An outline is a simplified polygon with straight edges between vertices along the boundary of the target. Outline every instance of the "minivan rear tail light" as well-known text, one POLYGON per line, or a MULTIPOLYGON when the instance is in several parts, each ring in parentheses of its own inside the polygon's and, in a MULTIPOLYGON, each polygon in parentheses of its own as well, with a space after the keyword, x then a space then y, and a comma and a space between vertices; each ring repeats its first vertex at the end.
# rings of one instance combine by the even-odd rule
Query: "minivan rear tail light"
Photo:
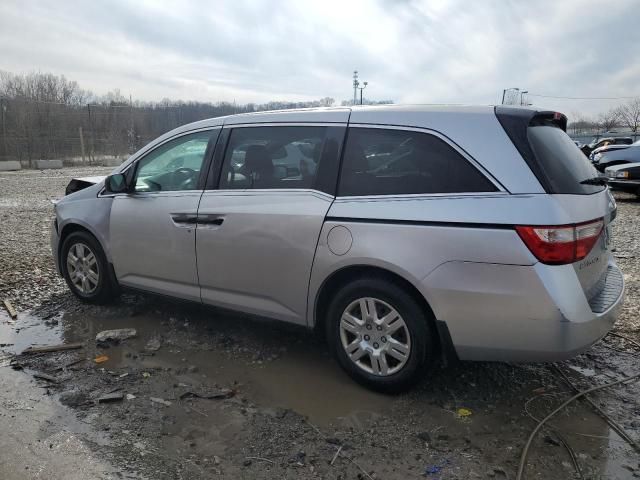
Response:
POLYGON ((569 264, 581 260, 587 256, 595 244, 603 230, 604 222, 602 218, 592 221, 578 224, 555 226, 515 226, 516 230, 523 241, 541 263, 556 265, 569 264))

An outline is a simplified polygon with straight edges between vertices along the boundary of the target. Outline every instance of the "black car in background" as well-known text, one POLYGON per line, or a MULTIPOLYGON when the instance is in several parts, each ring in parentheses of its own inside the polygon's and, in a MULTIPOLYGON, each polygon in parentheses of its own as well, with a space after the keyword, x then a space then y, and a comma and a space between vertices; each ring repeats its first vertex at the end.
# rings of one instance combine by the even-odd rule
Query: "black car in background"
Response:
POLYGON ((630 137, 606 137, 598 140, 587 145, 582 146, 581 149, 588 158, 592 152, 596 149, 604 146, 611 145, 629 145, 633 143, 633 139, 630 137))

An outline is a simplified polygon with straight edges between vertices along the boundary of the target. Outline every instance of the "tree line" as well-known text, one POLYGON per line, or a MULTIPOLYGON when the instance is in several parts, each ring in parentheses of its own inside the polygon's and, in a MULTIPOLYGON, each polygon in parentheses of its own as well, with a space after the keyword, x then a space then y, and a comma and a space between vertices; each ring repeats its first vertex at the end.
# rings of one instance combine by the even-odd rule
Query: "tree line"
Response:
POLYGON ((585 135, 605 133, 617 128, 622 128, 629 129, 633 134, 637 134, 640 126, 640 97, 630 100, 605 112, 600 113, 595 119, 578 114, 574 114, 572 120, 568 126, 569 132, 575 135, 585 135))
MULTIPOLYGON (((76 81, 69 80, 63 75, 43 73, 16 74, 0 70, 0 160, 18 160, 31 166, 36 159, 82 159, 89 163, 106 156, 126 156, 162 134, 181 125, 203 119, 241 113, 284 109, 333 106, 336 102, 332 97, 325 97, 313 101, 299 102, 275 101, 260 104, 250 103, 176 101, 165 99, 158 102, 145 102, 126 97, 117 89, 103 95, 97 95, 80 87, 76 81)), ((381 102, 366 101, 366 103, 392 103, 388 101, 381 102)), ((342 105, 351 103, 343 100, 342 105)))

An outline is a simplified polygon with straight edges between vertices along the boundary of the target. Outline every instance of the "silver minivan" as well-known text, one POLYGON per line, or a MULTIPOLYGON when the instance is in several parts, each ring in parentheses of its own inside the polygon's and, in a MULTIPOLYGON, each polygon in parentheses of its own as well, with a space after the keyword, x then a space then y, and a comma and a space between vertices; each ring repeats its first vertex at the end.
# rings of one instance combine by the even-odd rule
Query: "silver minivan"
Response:
POLYGON ((302 325, 325 333, 331 349, 341 366, 356 380, 372 388, 390 391, 408 387, 436 359, 449 354, 465 360, 548 361, 572 357, 605 335, 612 326, 623 303, 624 281, 611 253, 611 223, 617 214, 615 201, 598 173, 566 134, 566 117, 560 113, 513 107, 414 106, 383 106, 262 112, 204 120, 175 129, 142 148, 106 178, 73 179, 66 197, 57 203, 51 238, 54 259, 73 293, 87 302, 105 303, 123 286, 302 325))

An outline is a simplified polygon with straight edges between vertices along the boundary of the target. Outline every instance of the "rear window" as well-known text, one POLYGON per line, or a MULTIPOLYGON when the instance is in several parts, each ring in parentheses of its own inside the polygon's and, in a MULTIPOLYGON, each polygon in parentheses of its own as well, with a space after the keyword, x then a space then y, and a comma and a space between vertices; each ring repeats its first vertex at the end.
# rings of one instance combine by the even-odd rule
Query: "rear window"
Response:
POLYGON ((542 170, 551 189, 550 193, 567 194, 589 194, 601 191, 605 187, 598 185, 585 185, 580 183, 581 181, 598 176, 598 173, 581 150, 577 147, 564 131, 554 126, 534 126, 528 128, 527 134, 529 143, 537 161, 542 170))
POLYGON ((353 128, 349 130, 343 161, 338 192, 338 196, 393 195, 477 192, 492 192, 498 190, 491 182, 461 155, 445 142, 430 134, 401 130, 373 128, 353 128))

